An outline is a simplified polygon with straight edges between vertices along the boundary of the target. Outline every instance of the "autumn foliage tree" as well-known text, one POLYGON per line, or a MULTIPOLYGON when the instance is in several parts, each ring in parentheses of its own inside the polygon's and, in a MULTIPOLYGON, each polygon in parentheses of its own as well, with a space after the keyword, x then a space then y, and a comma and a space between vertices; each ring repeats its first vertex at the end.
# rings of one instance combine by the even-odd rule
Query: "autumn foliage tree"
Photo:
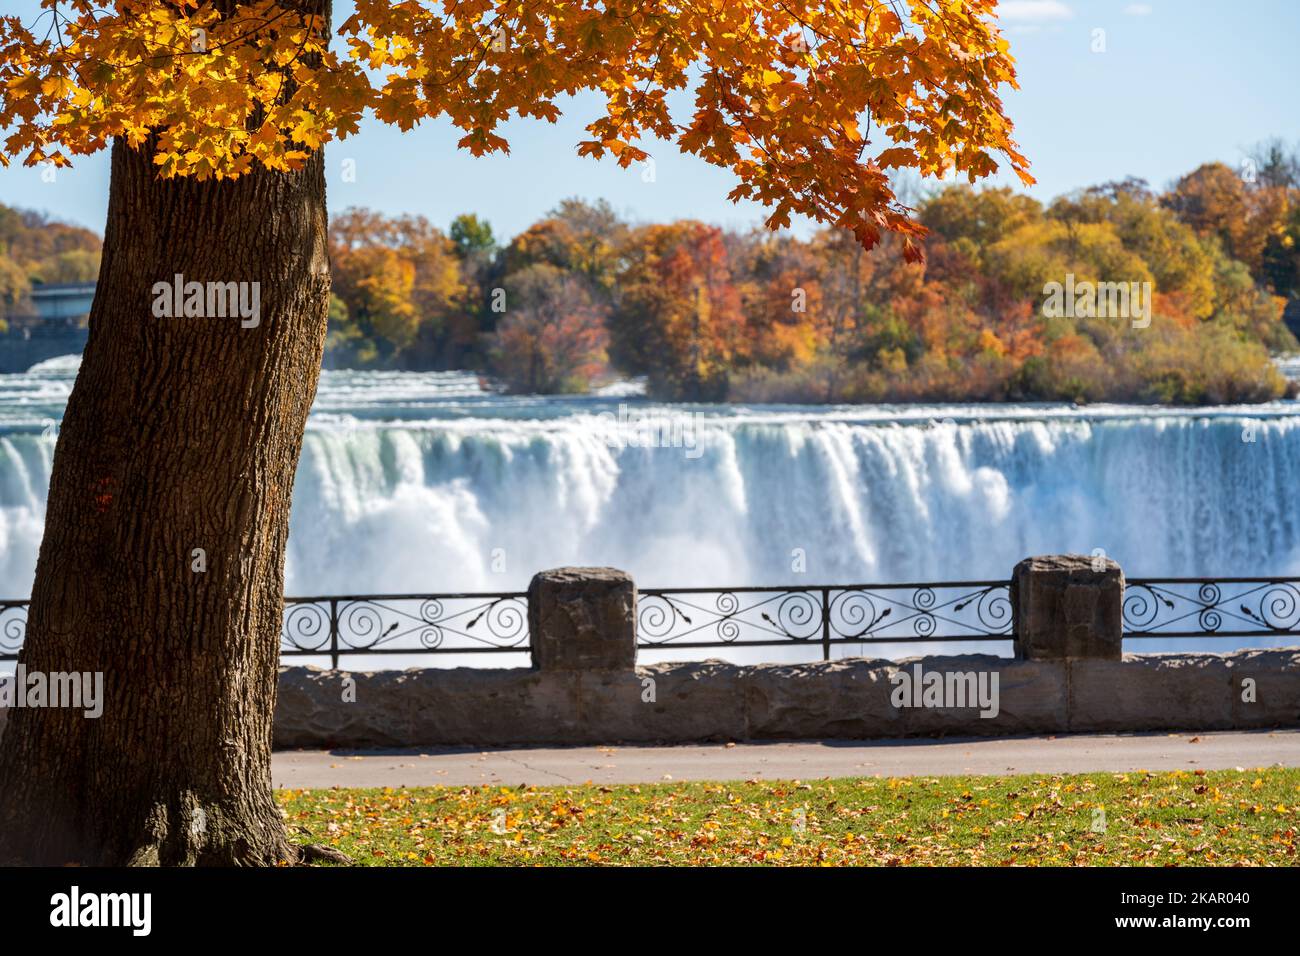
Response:
POLYGON ((453 355, 465 334, 459 327, 469 295, 455 243, 421 216, 404 216, 393 219, 362 209, 349 209, 330 224, 330 249, 333 289, 346 306, 346 318, 331 330, 332 345, 347 353, 353 364, 362 366, 381 363, 401 367, 423 367, 453 355))
POLYGON ((769 367, 783 370, 804 365, 813 360, 826 337, 818 322, 824 314, 820 265, 813 247, 790 236, 756 231, 725 243, 733 281, 740 289, 741 305, 748 331, 741 357, 769 367))
POLYGON ((536 263, 512 275, 504 286, 506 310, 494 334, 492 350, 493 369, 511 391, 540 394, 584 392, 605 369, 607 352, 606 310, 593 296, 581 278, 547 263, 536 263))
POLYGON ((728 373, 747 348, 745 319, 720 228, 691 221, 645 227, 628 244, 629 265, 621 276, 619 300, 610 324, 614 357, 626 370, 647 376, 651 393, 689 401, 721 400, 727 395, 728 373))
POLYGON ((976 180, 997 170, 996 153, 1027 179, 998 95, 1015 78, 1007 44, 995 27, 995 0, 828 3, 823 0, 569 0, 539 4, 473 0, 453 4, 356 0, 352 14, 331 31, 329 0, 116 0, 44 0, 40 23, 0 17, 0 116, 6 156, 58 165, 111 146, 112 164, 105 249, 83 362, 58 441, 22 661, 33 671, 103 671, 109 700, 97 722, 52 709, 19 710, 8 723, 0 752, 0 856, 47 863, 265 864, 295 857, 270 789, 271 724, 281 623, 284 552, 294 475, 320 366, 330 299, 322 145, 356 132, 365 114, 407 130, 421 120, 441 119, 461 130, 460 146, 477 155, 509 148, 500 125, 514 116, 555 121, 561 96, 591 89, 604 99, 578 152, 629 165, 648 156, 638 143, 652 135, 733 173, 732 196, 766 203, 774 227, 800 214, 850 230, 867 247, 892 231, 913 259, 922 229, 894 199, 891 170, 956 171, 976 180), (178 273, 188 281, 259 282, 262 307, 256 328, 196 316, 160 322, 148 314, 153 285, 178 273), (674 115, 669 98, 689 88, 695 101, 689 116, 674 115), (192 571, 195 549, 206 553, 206 572, 192 571))

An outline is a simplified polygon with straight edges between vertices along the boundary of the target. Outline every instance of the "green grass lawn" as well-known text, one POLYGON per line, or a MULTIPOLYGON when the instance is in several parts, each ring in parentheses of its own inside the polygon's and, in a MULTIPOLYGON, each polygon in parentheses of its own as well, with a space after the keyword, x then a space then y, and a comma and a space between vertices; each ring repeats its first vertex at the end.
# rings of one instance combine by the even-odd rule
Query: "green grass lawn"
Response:
POLYGON ((336 846, 363 865, 1164 865, 1296 865, 1296 832, 1300 822, 1300 769, 1251 770, 1106 773, 1001 777, 859 778, 807 781, 665 783, 638 786, 490 787, 281 791, 278 795, 296 841, 336 846))

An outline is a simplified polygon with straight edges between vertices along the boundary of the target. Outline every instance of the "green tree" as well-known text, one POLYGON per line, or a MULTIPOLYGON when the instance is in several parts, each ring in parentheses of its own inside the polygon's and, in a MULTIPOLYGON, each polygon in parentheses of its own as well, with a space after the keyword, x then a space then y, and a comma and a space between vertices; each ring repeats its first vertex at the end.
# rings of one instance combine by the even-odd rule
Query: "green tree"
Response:
POLYGON ((460 214, 453 220, 449 230, 449 236, 462 260, 467 260, 477 255, 490 254, 496 249, 496 241, 490 224, 471 213, 460 214))

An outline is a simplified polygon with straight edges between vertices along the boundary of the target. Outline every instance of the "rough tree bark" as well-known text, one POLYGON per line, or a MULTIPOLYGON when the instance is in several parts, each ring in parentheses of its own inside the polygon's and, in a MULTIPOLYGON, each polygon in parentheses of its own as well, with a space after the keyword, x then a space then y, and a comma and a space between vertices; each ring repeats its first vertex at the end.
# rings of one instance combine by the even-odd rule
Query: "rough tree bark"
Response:
POLYGON ((149 151, 114 144, 104 255, 83 361, 59 434, 22 660, 29 671, 102 671, 105 705, 99 720, 68 709, 14 709, 0 745, 0 859, 41 864, 269 864, 295 856, 271 791, 270 759, 286 543, 293 480, 323 352, 329 287, 323 159, 318 151, 301 171, 286 175, 259 169, 232 182, 159 181, 149 151), (180 273, 187 282, 260 282, 261 318, 256 328, 241 328, 240 318, 155 318, 152 287, 180 273), (194 571, 195 548, 206 555, 206 571, 194 571))

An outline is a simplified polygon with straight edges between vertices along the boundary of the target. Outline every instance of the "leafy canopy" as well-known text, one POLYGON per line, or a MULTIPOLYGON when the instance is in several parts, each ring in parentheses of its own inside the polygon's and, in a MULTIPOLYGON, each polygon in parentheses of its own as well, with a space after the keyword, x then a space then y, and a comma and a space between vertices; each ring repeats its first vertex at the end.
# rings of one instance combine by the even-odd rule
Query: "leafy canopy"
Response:
POLYGON ((459 144, 476 155, 509 149, 498 128, 513 115, 556 121, 560 96, 596 90, 605 102, 577 150, 585 156, 613 155, 623 167, 648 158, 638 142, 651 135, 734 172, 740 181, 729 197, 754 199, 771 207, 769 226, 787 225, 794 213, 850 229, 868 247, 886 230, 900 233, 909 257, 920 257, 913 239, 925 233, 893 195, 888 171, 910 169, 928 177, 960 172, 972 182, 999 169, 991 154, 1002 153, 1023 181, 1032 182, 997 94, 1002 84, 1016 85, 1013 61, 994 21, 995 0, 457 0, 442 2, 360 0, 332 39, 321 16, 325 3, 123 0, 101 7, 85 0, 42 0, 43 14, 27 26, 16 16, 0 17, 0 123, 8 132, 2 158, 67 165, 71 156, 96 152, 117 136, 138 147, 156 133, 155 158, 161 176, 234 177, 258 163, 275 170, 295 169, 321 144, 356 133, 365 112, 405 130, 425 119, 445 117, 464 133, 459 144), (671 115, 670 93, 693 90, 695 107, 689 118, 671 115))

